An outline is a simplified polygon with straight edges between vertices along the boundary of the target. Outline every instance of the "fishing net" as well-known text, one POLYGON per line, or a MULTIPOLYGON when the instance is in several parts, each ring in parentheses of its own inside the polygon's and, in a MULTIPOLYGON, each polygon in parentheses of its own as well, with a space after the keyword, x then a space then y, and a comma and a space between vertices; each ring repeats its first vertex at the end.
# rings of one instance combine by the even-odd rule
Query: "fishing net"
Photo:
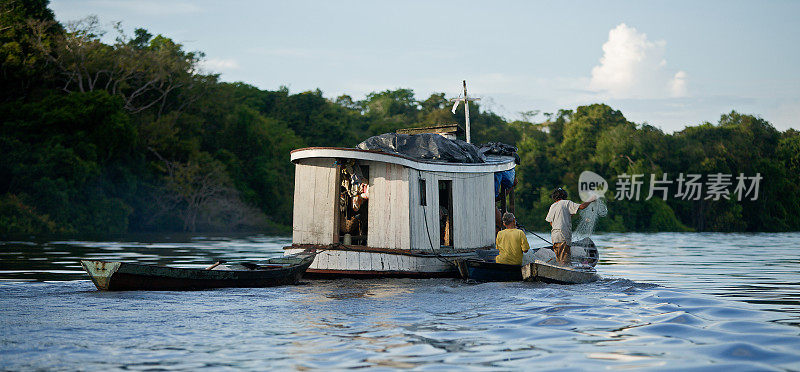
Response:
POLYGON ((599 218, 604 217, 608 214, 607 205, 604 197, 599 197, 596 201, 590 204, 584 209, 579 212, 580 218, 578 224, 573 233, 572 241, 578 241, 590 237, 593 233, 597 222, 599 218))

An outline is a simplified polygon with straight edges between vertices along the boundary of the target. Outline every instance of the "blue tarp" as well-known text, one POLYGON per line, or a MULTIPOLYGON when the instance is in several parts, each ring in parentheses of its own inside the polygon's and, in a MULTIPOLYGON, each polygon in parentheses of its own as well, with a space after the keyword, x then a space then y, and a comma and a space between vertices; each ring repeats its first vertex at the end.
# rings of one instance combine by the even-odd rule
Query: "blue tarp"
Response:
POLYGON ((501 189, 509 189, 513 186, 515 177, 515 169, 511 169, 506 171, 498 172, 494 172, 495 188, 495 199, 500 195, 501 189))

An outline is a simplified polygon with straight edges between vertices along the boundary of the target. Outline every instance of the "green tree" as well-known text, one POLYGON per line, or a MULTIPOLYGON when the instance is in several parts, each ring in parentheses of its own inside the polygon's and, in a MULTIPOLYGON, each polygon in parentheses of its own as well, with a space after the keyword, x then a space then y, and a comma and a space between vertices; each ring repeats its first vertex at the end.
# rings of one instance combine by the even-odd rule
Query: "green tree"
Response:
POLYGON ((39 50, 38 45, 50 45, 63 30, 59 24, 55 22, 53 13, 47 6, 48 0, 2 0, 0 4, 0 102, 6 102, 28 97, 40 90, 53 87, 54 71, 48 68, 48 60, 39 50))

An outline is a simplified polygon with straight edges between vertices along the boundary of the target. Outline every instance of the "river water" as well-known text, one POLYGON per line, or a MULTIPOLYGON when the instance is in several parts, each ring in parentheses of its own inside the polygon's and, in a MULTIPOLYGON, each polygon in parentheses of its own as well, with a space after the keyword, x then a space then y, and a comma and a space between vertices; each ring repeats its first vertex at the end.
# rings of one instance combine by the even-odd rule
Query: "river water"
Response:
POLYGON ((217 260, 260 260, 280 254, 291 239, 279 237, 141 237, 127 241, 0 242, 0 370, 87 370, 110 369, 143 370, 372 368, 376 369, 465 370, 661 369, 670 370, 800 370, 800 233, 764 234, 662 233, 654 234, 603 234, 594 236, 602 258, 597 268, 603 279, 594 283, 572 286, 534 283, 468 283, 454 279, 309 280, 300 285, 260 289, 227 289, 187 292, 98 292, 76 262, 81 257, 201 268, 217 260))

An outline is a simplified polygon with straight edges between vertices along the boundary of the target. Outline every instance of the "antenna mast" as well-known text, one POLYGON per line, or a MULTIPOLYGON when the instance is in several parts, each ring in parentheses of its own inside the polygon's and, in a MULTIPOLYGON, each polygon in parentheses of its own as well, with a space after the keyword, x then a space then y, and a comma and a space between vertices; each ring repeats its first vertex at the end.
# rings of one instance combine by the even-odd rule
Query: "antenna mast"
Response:
POLYGON ((464 101, 465 105, 466 142, 471 144, 470 116, 469 118, 469 102, 472 101, 480 100, 480 98, 469 98, 467 92, 466 80, 463 80, 463 98, 459 97, 460 98, 450 99, 455 103, 452 109, 452 113, 455 114, 457 108, 460 102, 464 101))

